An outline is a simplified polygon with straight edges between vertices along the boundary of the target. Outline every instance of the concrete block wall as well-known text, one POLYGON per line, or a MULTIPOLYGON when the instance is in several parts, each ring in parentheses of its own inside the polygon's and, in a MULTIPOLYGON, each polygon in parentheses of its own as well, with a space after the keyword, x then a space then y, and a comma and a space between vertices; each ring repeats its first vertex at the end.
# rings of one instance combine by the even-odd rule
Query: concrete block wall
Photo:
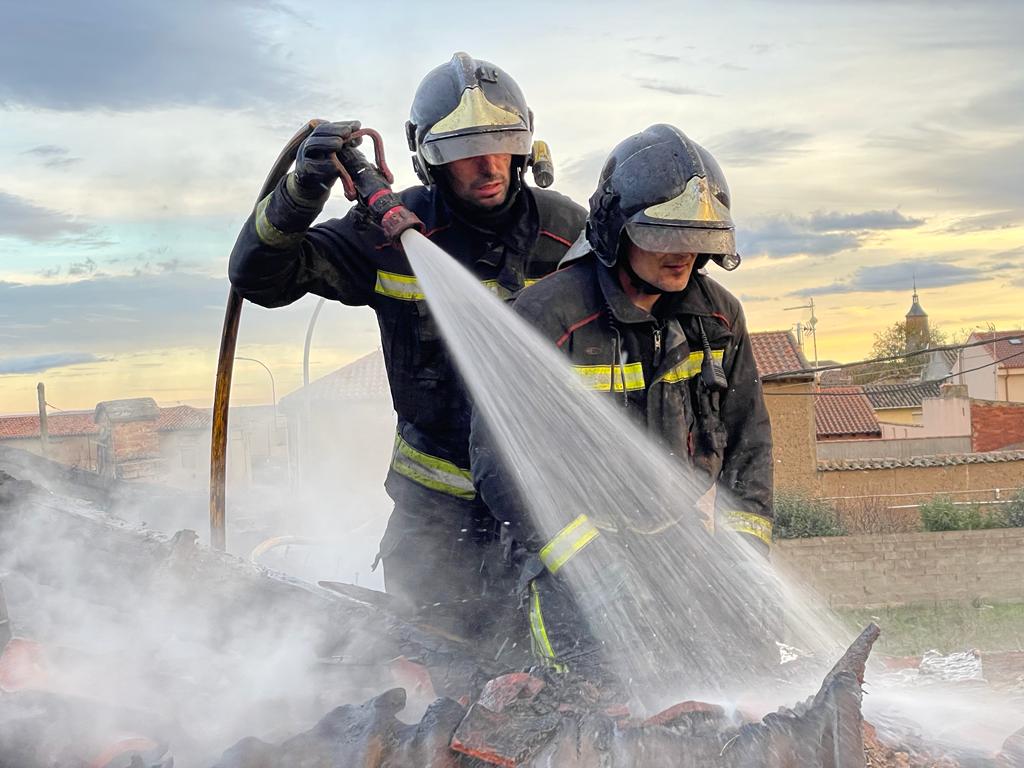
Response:
POLYGON ((789 572, 816 591, 834 608, 874 608, 948 602, 969 603, 975 600, 998 602, 1024 602, 1024 528, 973 531, 910 533, 785 540, 775 542, 773 558, 779 568, 789 572))

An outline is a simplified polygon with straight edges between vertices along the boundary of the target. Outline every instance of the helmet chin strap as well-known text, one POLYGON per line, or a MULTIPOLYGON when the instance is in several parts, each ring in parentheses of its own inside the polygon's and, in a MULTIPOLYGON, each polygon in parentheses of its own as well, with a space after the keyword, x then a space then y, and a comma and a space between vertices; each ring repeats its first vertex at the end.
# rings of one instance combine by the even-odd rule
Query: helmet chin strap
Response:
POLYGON ((667 292, 642 279, 634 270, 627 256, 622 255, 618 260, 634 288, 641 293, 648 295, 660 295, 673 292, 667 292))

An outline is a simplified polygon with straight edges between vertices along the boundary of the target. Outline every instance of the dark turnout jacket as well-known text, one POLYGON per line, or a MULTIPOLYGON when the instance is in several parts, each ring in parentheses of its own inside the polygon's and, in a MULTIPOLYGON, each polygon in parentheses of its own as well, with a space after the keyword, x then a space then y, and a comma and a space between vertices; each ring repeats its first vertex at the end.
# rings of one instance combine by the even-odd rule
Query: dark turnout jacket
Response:
MULTIPOLYGON (((710 485, 716 482, 729 491, 719 505, 719 522, 756 538, 766 545, 770 543, 773 470, 770 425, 742 309, 737 299, 707 275, 695 272, 684 292, 663 295, 651 314, 631 303, 614 272, 591 255, 548 277, 524 291, 514 304, 514 309, 561 349, 589 389, 607 392, 675 455, 688 458, 710 485), (699 374, 705 356, 701 325, 713 357, 720 361, 729 384, 722 392, 708 388, 699 374)), ((482 498, 495 515, 526 532, 531 531, 514 492, 510 492, 499 460, 489 445, 486 429, 479 423, 480 436, 474 433, 473 474, 482 498)))
MULTIPOLYGON (((230 259, 230 282, 243 297, 265 307, 283 306, 311 293, 349 305, 367 305, 376 312, 398 426, 394 458, 385 486, 396 500, 406 492, 424 490, 470 501, 475 495, 469 472, 468 447, 470 410, 464 389, 405 254, 387 241, 380 229, 368 220, 366 210, 356 205, 346 216, 309 228, 325 201, 304 201, 287 178, 258 206, 241 231, 230 259)), ((585 210, 558 193, 522 186, 498 233, 478 228, 454 213, 435 187, 415 187, 401 192, 403 203, 425 223, 426 236, 478 276, 482 282, 505 299, 513 298, 527 285, 552 272, 584 224, 585 210)))

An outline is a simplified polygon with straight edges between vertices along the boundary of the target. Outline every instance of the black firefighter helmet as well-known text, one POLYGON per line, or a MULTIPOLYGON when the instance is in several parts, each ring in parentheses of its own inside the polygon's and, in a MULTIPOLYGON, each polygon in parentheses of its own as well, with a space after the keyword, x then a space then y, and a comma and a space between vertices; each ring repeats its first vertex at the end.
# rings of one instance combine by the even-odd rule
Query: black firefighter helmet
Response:
POLYGON ((409 149, 415 153, 413 164, 418 176, 425 185, 436 183, 431 168, 461 159, 488 154, 512 154, 516 171, 521 172, 532 152, 533 116, 518 85, 507 73, 489 62, 475 59, 459 51, 449 61, 428 73, 417 88, 406 128, 409 149))
POLYGON ((675 127, 665 124, 656 124, 618 144, 605 162, 596 191, 590 199, 590 209, 585 232, 587 242, 578 244, 582 249, 593 250, 602 263, 610 267, 616 264, 624 235, 645 251, 698 254, 696 268, 702 268, 710 258, 727 270, 735 269, 741 261, 736 249, 734 227, 730 212, 730 195, 724 175, 711 154, 675 127))

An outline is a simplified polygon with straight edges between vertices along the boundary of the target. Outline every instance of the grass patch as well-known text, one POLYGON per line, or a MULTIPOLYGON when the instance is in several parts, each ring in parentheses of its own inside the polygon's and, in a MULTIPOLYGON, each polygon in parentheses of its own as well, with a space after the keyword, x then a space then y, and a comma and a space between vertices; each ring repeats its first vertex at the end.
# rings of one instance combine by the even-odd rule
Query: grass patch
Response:
POLYGON ((839 612, 840 617, 854 630, 858 631, 872 621, 880 625, 882 633, 876 647, 879 652, 890 655, 905 656, 919 655, 932 648, 943 653, 972 649, 990 652, 1024 650, 1024 604, 979 604, 968 606, 921 606, 867 610, 848 610, 839 612))

